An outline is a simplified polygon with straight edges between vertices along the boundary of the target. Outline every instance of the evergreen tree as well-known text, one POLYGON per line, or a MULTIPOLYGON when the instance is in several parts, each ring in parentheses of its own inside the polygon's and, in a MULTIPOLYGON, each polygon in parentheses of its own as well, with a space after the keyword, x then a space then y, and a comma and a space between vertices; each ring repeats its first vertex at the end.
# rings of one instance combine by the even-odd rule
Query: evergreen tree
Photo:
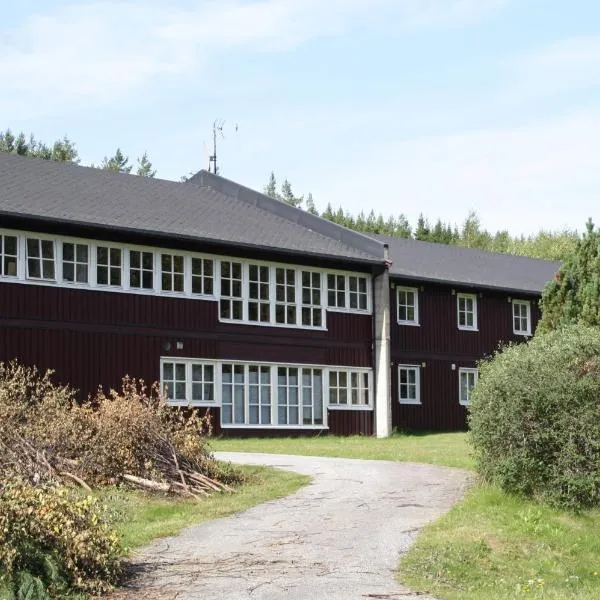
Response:
POLYGON ((594 228, 591 218, 586 225, 586 232, 577 243, 574 251, 566 257, 561 267, 552 282, 548 283, 543 292, 541 301, 542 317, 539 326, 541 332, 559 328, 560 326, 579 323, 589 326, 600 326, 600 232, 594 228))
POLYGON ((281 193, 279 199, 294 207, 300 208, 303 201, 303 197, 297 197, 293 194, 291 185, 287 179, 285 179, 281 187, 281 193))
POLYGON ((101 164, 100 168, 104 170, 126 173, 130 173, 132 169, 132 165, 129 165, 129 158, 123 155, 120 149, 121 148, 117 148, 115 155, 109 158, 105 156, 101 164))
POLYGON ((152 164, 148 158, 147 154, 148 153, 144 152, 143 156, 137 159, 138 164, 136 174, 140 176, 152 178, 156 176, 156 170, 152 169, 152 164))
POLYGON ((306 202, 306 211, 311 214, 318 216, 318 212, 315 205, 313 198, 312 193, 309 193, 306 202))
POLYGON ((264 193, 271 198, 280 199, 277 190, 277 184, 275 176, 273 172, 271 172, 269 180, 267 184, 264 189, 264 193))
POLYGON ((418 217, 417 225, 415 231, 414 236, 416 240, 426 241, 430 241, 431 231, 429 221, 424 218, 422 213, 418 217))

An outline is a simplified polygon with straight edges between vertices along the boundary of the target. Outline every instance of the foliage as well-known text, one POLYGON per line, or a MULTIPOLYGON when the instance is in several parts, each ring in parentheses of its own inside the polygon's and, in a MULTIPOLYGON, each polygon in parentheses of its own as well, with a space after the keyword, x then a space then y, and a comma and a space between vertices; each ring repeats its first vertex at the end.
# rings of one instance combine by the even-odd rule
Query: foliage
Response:
POLYGON ((529 343, 508 346, 480 364, 480 378, 473 391, 469 422, 477 469, 485 480, 498 484, 503 490, 540 499, 553 505, 576 508, 600 504, 600 332, 600 328, 588 328, 578 325, 535 336, 529 343))
POLYGON ((79 163, 79 156, 74 144, 65 136, 61 139, 56 140, 53 144, 49 146, 38 140, 31 134, 27 139, 23 131, 15 136, 9 128, 4 132, 0 132, 0 152, 4 152, 13 154, 63 162, 79 163))
POLYGON ((105 156, 100 166, 101 169, 106 170, 124 173, 130 173, 133 167, 129 163, 129 158, 123 154, 119 147, 111 158, 105 156))
MULTIPOLYGON (((265 194, 273 198, 286 203, 294 207, 300 208, 304 200, 304 196, 295 196, 290 183, 286 178, 282 183, 280 192, 277 191, 277 182, 274 173, 272 172, 268 182, 264 189, 265 194)), ((314 202, 311 194, 310 199, 313 211, 314 209, 314 202)), ((312 212, 309 206, 309 212, 312 212)))
POLYGON ((580 323, 590 326, 600 326, 600 232, 594 229, 593 223, 590 219, 587 224, 587 231, 577 243, 574 251, 567 256, 553 281, 546 286, 542 296, 542 304, 543 316, 539 326, 541 331, 547 331, 569 324, 580 323))
POLYGON ((83 497, 70 490, 49 485, 34 486, 17 478, 6 481, 0 493, 0 572, 5 583, 12 587, 16 598, 22 597, 41 598, 45 590, 54 598, 69 590, 99 593, 106 591, 116 582, 120 574, 120 558, 122 551, 117 533, 109 525, 105 508, 92 496, 83 497))
POLYGON ((138 164, 136 172, 137 175, 140 176, 152 178, 156 176, 156 170, 152 168, 152 164, 150 161, 146 152, 145 151, 141 158, 137 159, 138 164))

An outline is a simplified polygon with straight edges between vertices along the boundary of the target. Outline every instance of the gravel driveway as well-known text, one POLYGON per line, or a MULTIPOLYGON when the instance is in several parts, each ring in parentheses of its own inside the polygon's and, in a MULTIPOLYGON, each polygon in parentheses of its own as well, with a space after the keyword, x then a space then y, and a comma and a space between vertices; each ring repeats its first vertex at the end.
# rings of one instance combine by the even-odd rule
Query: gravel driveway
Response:
POLYGON ((236 515, 189 528, 176 537, 159 540, 140 552, 133 561, 140 575, 117 597, 131 599, 147 598, 187 600, 229 599, 233 600, 318 599, 427 599, 422 595, 412 594, 394 581, 394 572, 400 555, 405 552, 422 526, 443 513, 460 498, 469 483, 469 474, 462 470, 410 463, 243 453, 216 453, 219 459, 239 463, 275 466, 313 476, 312 483, 291 496, 262 504, 236 515))

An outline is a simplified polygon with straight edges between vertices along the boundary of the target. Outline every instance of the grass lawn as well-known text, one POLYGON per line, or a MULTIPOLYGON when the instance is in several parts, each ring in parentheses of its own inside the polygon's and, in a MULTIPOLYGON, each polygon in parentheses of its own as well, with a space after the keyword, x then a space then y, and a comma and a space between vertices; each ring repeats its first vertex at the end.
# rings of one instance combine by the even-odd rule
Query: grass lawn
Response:
POLYGON ((600 511, 590 511, 577 515, 506 495, 496 488, 480 485, 472 489, 464 500, 438 521, 424 529, 411 549, 401 560, 398 579, 412 589, 430 593, 441 600, 500 600, 525 597, 533 598, 590 600, 600 598, 600 511))
POLYGON ((418 462, 473 469, 473 464, 465 433, 433 433, 431 434, 395 434, 388 438, 378 439, 373 437, 357 436, 342 437, 332 436, 290 438, 215 438, 210 441, 211 448, 216 451, 258 452, 303 455, 418 462))
POLYGON ((123 538, 123 545, 130 549, 144 545, 157 538, 175 535, 187 526, 230 515, 271 499, 280 498, 288 495, 310 482, 310 477, 291 472, 254 466, 238 466, 239 470, 244 471, 248 482, 239 487, 235 494, 215 494, 199 501, 178 498, 154 496, 131 490, 114 490, 98 492, 100 497, 115 512, 117 519, 116 525, 123 538))

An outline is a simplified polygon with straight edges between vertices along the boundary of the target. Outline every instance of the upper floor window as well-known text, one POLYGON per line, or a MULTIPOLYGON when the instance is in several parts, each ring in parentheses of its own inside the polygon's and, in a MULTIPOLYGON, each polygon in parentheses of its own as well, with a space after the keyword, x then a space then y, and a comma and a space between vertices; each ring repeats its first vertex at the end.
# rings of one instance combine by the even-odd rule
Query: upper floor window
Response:
POLYGON ((0 276, 15 277, 18 275, 17 267, 18 263, 18 239, 16 236, 8 235, 0 235, 0 276))
POLYGON ((520 300, 512 300, 513 324, 513 333, 521 335, 531 335, 531 305, 530 301, 520 300))
POLYGON ((63 281, 81 283, 88 283, 89 259, 89 249, 87 244, 63 242, 62 247, 62 275, 63 281))
POLYGON ((221 261, 221 273, 220 280, 221 288, 220 311, 221 318, 225 319, 240 320, 244 320, 242 284, 243 283, 242 268, 242 263, 238 262, 225 261, 221 261))
POLYGON ((213 295, 214 291, 214 264, 212 259, 209 259, 193 257, 191 263, 191 280, 192 288, 191 290, 193 294, 209 295, 213 295))
POLYGON ((411 287, 397 287, 397 320, 399 324, 406 325, 419 325, 418 289, 411 287))
POLYGON ((287 268, 277 267, 275 270, 275 319, 276 323, 281 324, 295 325, 297 321, 296 290, 296 271, 292 268, 287 268))
POLYGON ((420 369, 418 366, 410 365, 399 365, 398 369, 399 401, 402 404, 420 404, 420 369))
POLYGON ((335 274, 327 274, 327 293, 328 305, 329 307, 344 308, 346 307, 346 279, 345 275, 335 274))
POLYGON ((356 276, 348 276, 349 288, 349 308, 351 309, 368 310, 368 289, 366 277, 356 276))
POLYGON ((302 293, 301 298, 302 310, 302 325, 312 327, 323 327, 323 314, 321 294, 321 274, 317 272, 305 271, 301 271, 302 293))
POLYGON ((174 292, 184 292, 184 257, 180 255, 161 253, 161 288, 163 291, 174 292))
POLYGON ((187 404, 187 378, 186 373, 187 367, 186 363, 180 362, 164 362, 162 366, 162 388, 169 401, 173 403, 187 404))
POLYGON ((129 267, 130 275, 130 288, 153 289, 154 285, 154 254, 151 252, 130 250, 129 255, 130 263, 129 267))
POLYGON ((56 279, 55 272, 55 246, 54 241, 45 239, 33 238, 27 238, 26 242, 27 260, 27 278, 53 281, 56 279))
POLYGON ((470 404, 472 390, 476 383, 478 378, 478 373, 477 369, 471 368, 459 368, 459 401, 461 405, 466 405, 470 404))
POLYGON ((477 330, 477 299, 476 295, 459 293, 457 297, 458 328, 465 330, 477 330))
POLYGON ((260 265, 250 264, 248 268, 248 278, 249 282, 248 287, 248 320, 254 322, 269 323, 271 319, 270 294, 270 271, 268 266, 260 265))
POLYGON ((98 285, 103 285, 119 287, 122 285, 122 249, 117 247, 112 247, 99 245, 96 250, 96 280, 98 285))

